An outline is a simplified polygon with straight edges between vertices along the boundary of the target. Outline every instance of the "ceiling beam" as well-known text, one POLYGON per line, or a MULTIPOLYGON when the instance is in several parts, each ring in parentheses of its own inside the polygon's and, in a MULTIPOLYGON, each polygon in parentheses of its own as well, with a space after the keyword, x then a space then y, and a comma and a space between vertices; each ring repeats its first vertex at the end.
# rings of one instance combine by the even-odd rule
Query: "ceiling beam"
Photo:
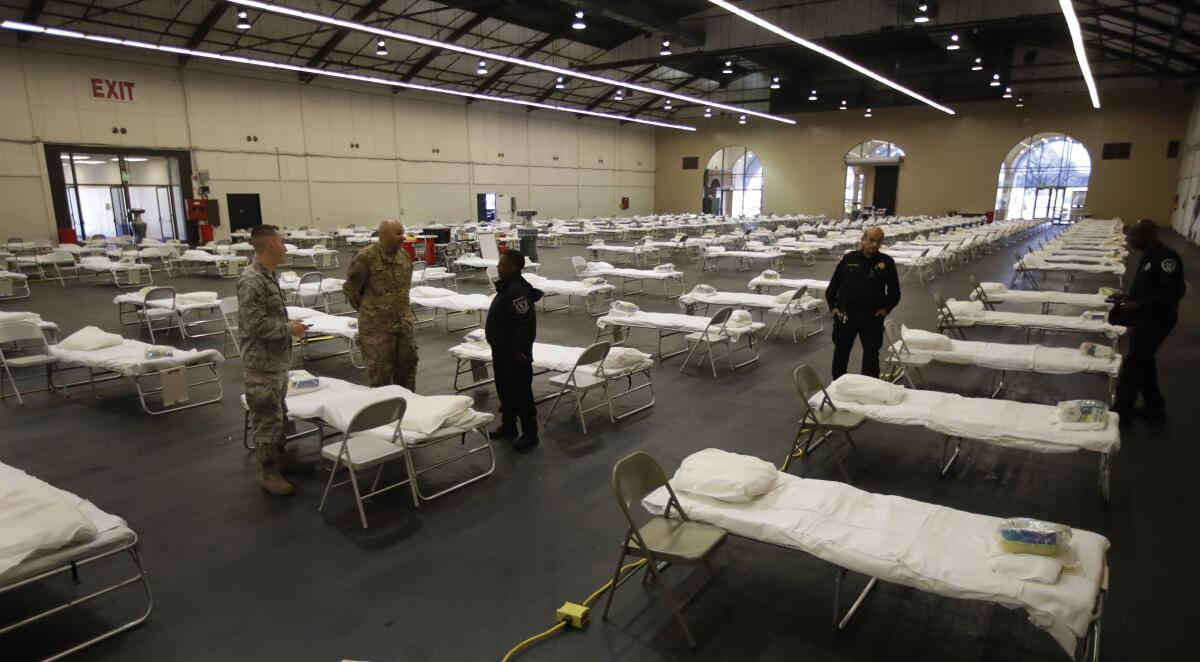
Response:
MULTIPOLYGON (((635 83, 642 80, 659 68, 657 64, 650 64, 635 72, 633 75, 626 79, 626 82, 635 83)), ((608 97, 610 88, 605 87, 605 91, 596 97, 585 106, 585 110, 593 110, 601 105, 608 97)))
MULTIPOLYGON (((454 43, 489 18, 490 12, 494 5, 479 8, 479 13, 455 29, 446 37, 441 40, 450 43, 454 43)), ((410 82, 426 68, 430 65, 435 58, 442 53, 442 48, 431 48, 409 68, 401 78, 402 82, 410 82)))
MULTIPOLYGON (((1133 48, 1138 48, 1177 61, 1193 70, 1200 70, 1200 59, 1175 51, 1163 46, 1141 39, 1137 36, 1128 34, 1093 24, 1081 24, 1083 31, 1103 38, 1109 41, 1119 41, 1127 43, 1133 48)), ((1153 63, 1147 63, 1149 67, 1154 68, 1153 63)), ((1136 53, 1130 53, 1136 57, 1136 53)))
MULTIPOLYGON (((186 43, 184 48, 195 50, 201 45, 208 35, 225 14, 230 5, 222 1, 217 1, 196 27, 186 43)), ((192 56, 180 55, 178 59, 180 66, 186 65, 190 60, 192 56)))
MULTIPOLYGON (((644 112, 654 106, 658 100, 656 97, 651 97, 636 107, 629 115, 635 116, 639 116, 644 112)), ((700 79, 700 75, 692 75, 688 77, 672 84, 667 89, 673 92, 685 87, 700 79)))
POLYGON ((613 19, 628 23, 640 28, 650 28, 664 36, 668 36, 681 45, 692 47, 702 47, 706 42, 706 35, 703 29, 689 27, 679 22, 669 22, 642 8, 654 3, 628 2, 610 2, 602 0, 581 0, 577 4, 613 19))
MULTIPOLYGON (((1127 22, 1133 26, 1142 26, 1166 35, 1176 32, 1175 27, 1136 13, 1121 9, 1106 9, 1100 16, 1107 19, 1115 19, 1127 22)), ((1185 31, 1180 34, 1179 39, 1200 48, 1200 35, 1185 31)), ((1180 23, 1184 21, 1187 10, 1180 7, 1180 23)))
MULTIPOLYGON (((320 68, 326 59, 343 40, 350 34, 351 30, 347 29, 338 29, 329 38, 313 55, 304 66, 311 68, 320 68)), ((350 19, 354 22, 361 22, 369 18, 371 14, 377 11, 385 4, 387 0, 370 0, 367 4, 358 9, 350 19)), ((306 83, 311 81, 315 76, 311 74, 300 74, 300 80, 306 83)))
MULTIPOLYGON (((475 92, 482 93, 495 86, 500 80, 504 76, 510 72, 516 65, 512 63, 506 63, 497 69, 476 87, 475 92)), ((526 59, 530 56, 542 50, 554 41, 562 37, 562 33, 556 34, 548 34, 520 51, 515 57, 522 59, 526 59)))
MULTIPOLYGON (((29 5, 22 15, 22 21, 26 23, 36 23, 38 20, 46 4, 46 0, 31 0, 29 5)), ((18 41, 23 42, 27 41, 32 33, 24 32, 18 33, 18 41)))

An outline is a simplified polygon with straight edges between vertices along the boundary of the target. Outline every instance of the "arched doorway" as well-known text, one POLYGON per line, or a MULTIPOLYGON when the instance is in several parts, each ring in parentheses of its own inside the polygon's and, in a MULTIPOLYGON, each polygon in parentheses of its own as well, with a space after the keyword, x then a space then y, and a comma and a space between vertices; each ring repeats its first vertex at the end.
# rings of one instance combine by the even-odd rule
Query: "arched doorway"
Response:
POLYGON ((703 176, 702 209, 704 213, 726 216, 756 216, 761 214, 763 197, 763 167, 759 157, 745 146, 731 146, 717 150, 708 161, 703 176))
POLYGON ((1069 221, 1073 213, 1081 213, 1085 204, 1091 169, 1091 159, 1086 148, 1081 142, 1064 133, 1038 133, 1018 142, 1009 152, 1000 168, 996 202, 996 218, 1001 219, 1047 219, 1058 222, 1069 221))
POLYGON ((906 154, 902 148, 887 140, 872 139, 856 145, 845 154, 846 177, 844 199, 844 217, 856 220, 860 217, 896 215, 899 167, 906 154))

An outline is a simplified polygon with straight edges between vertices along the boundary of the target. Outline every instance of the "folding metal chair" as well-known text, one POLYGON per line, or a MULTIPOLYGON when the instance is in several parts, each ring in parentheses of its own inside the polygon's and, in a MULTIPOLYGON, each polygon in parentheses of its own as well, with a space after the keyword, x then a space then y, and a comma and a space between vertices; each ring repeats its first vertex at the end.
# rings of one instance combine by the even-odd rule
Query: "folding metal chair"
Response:
POLYGON ((348 472, 350 478, 335 485, 344 485, 347 481, 351 484, 363 530, 367 529, 368 525, 363 504, 364 500, 405 484, 409 485, 414 506, 420 505, 412 475, 404 481, 394 483, 383 488, 377 488, 383 472, 383 465, 392 460, 400 458, 407 453, 400 425, 406 410, 407 403, 401 396, 366 405, 354 415, 340 441, 323 447, 321 453, 323 458, 334 463, 317 512, 322 512, 339 467, 344 467, 348 472), (379 467, 368 493, 362 493, 358 481, 358 471, 379 467), (382 426, 393 426, 393 432, 389 440, 367 432, 382 426))
POLYGON ((223 339, 222 353, 226 358, 230 358, 241 355, 238 334, 238 300, 236 296, 234 297, 227 297, 220 300, 220 308, 225 328, 223 339), (237 353, 232 355, 225 352, 231 339, 237 353))
MULTIPOLYGON (((764 336, 768 340, 772 335, 781 331, 788 325, 793 317, 800 320, 800 332, 807 338, 822 332, 823 328, 821 304, 812 309, 817 311, 814 318, 819 324, 818 328, 811 332, 807 330, 807 323, 804 317, 805 310, 803 303, 803 298, 807 291, 807 286, 803 286, 793 292, 792 296, 786 304, 771 310, 779 315, 764 336)), ((797 329, 792 329, 793 344, 797 342, 797 329)))
MULTIPOLYGON (((31 321, 19 321, 0 325, 0 365, 17 398, 19 405, 24 404, 21 392, 12 373, 13 368, 19 369, 40 366, 46 366, 46 391, 55 389, 52 379, 54 367, 58 362, 58 358, 51 353, 42 330, 31 321)), ((4 380, 0 378, 0 400, 5 399, 4 380)))
POLYGON ((621 570, 627 555, 646 559, 643 583, 652 577, 668 604, 689 645, 695 647, 697 643, 681 611, 711 583, 715 575, 709 559, 726 540, 728 534, 719 527, 689 520, 660 466, 647 453, 637 452, 621 460, 614 466, 612 482, 615 496, 628 526, 601 619, 607 620, 615 591, 636 572, 621 577, 621 570), (686 599, 679 601, 665 583, 661 573, 671 564, 704 567, 708 576, 686 599), (663 516, 651 517, 645 525, 638 526, 631 511, 640 506, 644 497, 661 488, 666 488, 669 498, 663 516), (672 508, 678 513, 678 520, 670 517, 672 508))
MULTIPOLYGON (((844 435, 852 450, 858 451, 849 432, 857 430, 867 420, 863 414, 841 411, 834 406, 821 380, 815 371, 809 365, 800 365, 793 372, 794 382, 802 400, 802 416, 799 422, 799 428, 791 449, 780 470, 785 472, 793 459, 807 458, 832 435, 839 432, 844 435), (811 399, 818 394, 822 396, 821 404, 816 408, 811 407, 811 399), (817 438, 817 432, 823 433, 817 438)), ((840 458, 835 455, 834 460, 847 483, 853 483, 840 458)))
POLYGON ((589 346, 582 352, 569 372, 557 375, 548 379, 551 385, 560 387, 547 414, 542 422, 543 426, 547 425, 559 402, 568 390, 575 396, 575 406, 572 413, 577 414, 582 433, 587 434, 585 413, 607 406, 610 422, 615 423, 654 406, 654 395, 652 379, 649 372, 650 366, 610 373, 604 367, 603 363, 611 349, 611 343, 602 341, 589 346), (614 401, 645 388, 650 388, 650 402, 620 415, 615 414, 614 401), (604 402, 585 409, 582 404, 588 392, 598 388, 603 391, 604 402), (614 396, 609 387, 609 382, 627 378, 627 388, 614 396), (642 372, 647 382, 636 387, 632 385, 633 374, 642 372))
POLYGON ((746 337, 749 347, 754 353, 754 358, 737 364, 733 360, 733 355, 739 350, 734 349, 733 344, 741 340, 730 334, 727 329, 727 324, 733 312, 733 307, 725 307, 718 310, 711 318, 703 331, 689 334, 684 337, 690 348, 679 372, 683 373, 696 350, 703 345, 704 351, 699 360, 702 366, 704 356, 708 357, 713 377, 717 376, 715 364, 715 354, 713 350, 715 346, 725 346, 726 354, 719 358, 728 359, 731 371, 757 361, 759 357, 757 344, 752 334, 748 333, 746 337))
MULTIPOLYGON (((78 270, 78 265, 74 255, 68 251, 64 250, 53 250, 49 255, 48 264, 42 267, 43 272, 47 271, 46 266, 48 266, 53 275, 49 277, 59 281, 61 287, 66 287, 66 279, 71 279, 78 280, 79 275, 78 270)), ((47 277, 44 272, 42 277, 47 277)))
POLYGON ((966 336, 963 327, 958 322, 953 312, 951 311, 945 298, 941 293, 935 292, 933 295, 937 311, 938 318, 937 323, 937 331, 949 335, 956 335, 961 339, 965 340, 966 336))
POLYGON ((175 307, 176 301, 176 292, 174 288, 169 286, 161 286, 148 290, 138 313, 144 322, 149 333, 151 342, 156 342, 155 331, 169 331, 173 325, 179 330, 181 338, 185 338, 182 319, 175 307), (155 327, 154 320, 164 320, 168 320, 168 325, 155 327))
POLYGON ((322 288, 324 276, 320 271, 303 273, 298 283, 296 293, 296 301, 298 306, 322 310, 329 314, 329 306, 327 298, 322 288))

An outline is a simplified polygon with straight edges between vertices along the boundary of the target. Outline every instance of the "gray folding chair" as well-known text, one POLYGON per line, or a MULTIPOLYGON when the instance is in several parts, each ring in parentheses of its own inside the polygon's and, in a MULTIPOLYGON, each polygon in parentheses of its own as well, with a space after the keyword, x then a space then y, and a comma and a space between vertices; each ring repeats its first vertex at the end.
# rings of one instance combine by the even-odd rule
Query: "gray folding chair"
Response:
POLYGON ((727 533, 718 527, 689 520, 661 468, 654 459, 644 452, 636 452, 619 461, 614 467, 612 477, 614 493, 628 526, 601 619, 607 620, 615 591, 636 572, 621 577, 621 569, 627 556, 644 558, 646 570, 643 583, 651 576, 667 601, 690 646, 695 647, 696 642, 681 611, 706 588, 715 576, 710 561, 712 555, 726 541, 727 533), (670 564, 702 567, 708 572, 705 580, 684 601, 678 601, 663 579, 662 573, 670 564), (651 517, 648 522, 639 527, 631 510, 641 507, 643 498, 661 488, 666 488, 668 496, 667 506, 662 516, 651 517), (678 520, 670 517, 672 508, 678 512, 678 520))
MULTIPOLYGON (((799 458, 807 458, 833 434, 840 433, 844 435, 852 450, 857 450, 850 432, 857 430, 867 420, 863 414, 838 410, 829 397, 821 380, 813 368, 807 365, 800 365, 794 370, 793 377, 802 402, 802 416, 799 422, 799 428, 790 452, 784 462, 781 470, 786 471, 792 460, 799 458), (814 408, 810 402, 817 395, 821 396, 820 405, 814 408), (822 435, 817 437, 818 431, 822 435)), ((840 459, 835 455, 834 460, 847 482, 852 483, 849 475, 840 459)))
POLYGON ((156 342, 155 331, 169 331, 171 327, 175 327, 179 330, 181 338, 186 337, 183 330, 182 317, 175 308, 176 292, 174 288, 169 286, 162 286, 151 289, 146 293, 143 303, 138 313, 145 324, 150 336, 151 342, 156 342), (167 320, 168 324, 155 327, 155 321, 167 320))
POLYGON ((227 359, 241 355, 238 334, 238 300, 236 296, 219 299, 219 303, 225 329, 225 334, 223 334, 223 342, 222 353, 227 359), (237 353, 232 355, 225 353, 231 338, 237 353))
POLYGON ((754 357, 741 363, 734 363, 733 356, 738 351, 733 345, 741 340, 727 332, 727 323, 733 312, 733 307, 725 307, 718 310, 712 317, 703 331, 689 334, 685 338, 690 347, 679 373, 683 373, 696 350, 703 346, 704 350, 699 359, 701 366, 705 356, 707 356, 713 376, 717 376, 714 347, 725 346, 726 354, 719 358, 728 359, 731 371, 759 360, 757 342, 752 333, 746 334, 747 348, 754 353, 754 357))
POLYGON ((330 311, 327 299, 322 289, 324 276, 320 271, 312 271, 302 275, 297 286, 296 295, 297 306, 322 310, 327 313, 330 311))
POLYGON ((571 259, 572 265, 578 278, 582 279, 590 276, 594 274, 588 273, 587 261, 581 256, 573 256, 571 259))
POLYGON ((966 340, 965 330, 957 321, 956 317, 949 307, 945 298, 941 293, 935 292, 933 295, 938 316, 937 327, 937 331, 951 336, 956 335, 961 339, 966 340))
POLYGON ((48 258, 42 258, 49 260, 48 270, 54 274, 48 277, 58 280, 61 286, 66 287, 66 279, 73 279, 78 280, 78 265, 74 255, 67 250, 56 249, 51 252, 48 258))
POLYGON ((546 425, 561 399, 569 390, 575 397, 575 407, 572 413, 577 414, 582 433, 587 434, 585 413, 607 406, 610 422, 614 423, 652 407, 655 401, 652 380, 649 370, 652 364, 644 367, 627 369, 619 372, 608 372, 603 364, 611 349, 611 343, 602 341, 589 346, 582 352, 569 372, 549 378, 550 385, 561 387, 553 397, 553 403, 541 425, 546 425), (614 401, 646 388, 650 388, 650 401, 632 410, 619 415, 615 414, 614 401), (588 392, 601 388, 604 401, 591 407, 584 408, 582 403, 588 392), (609 389, 609 382, 623 379, 628 380, 624 390, 615 394, 609 389), (647 382, 634 387, 632 383, 634 374, 642 372, 647 382))
POLYGON ((419 499, 412 475, 407 479, 382 488, 378 487, 384 466, 389 461, 402 458, 407 452, 400 425, 406 410, 406 402, 401 396, 366 405, 354 415, 340 441, 323 447, 320 453, 324 459, 333 463, 328 481, 317 511, 322 512, 338 469, 343 466, 349 474, 349 479, 335 484, 340 486, 347 482, 351 484, 363 530, 368 528, 363 502, 367 499, 404 485, 409 484, 414 506, 419 506, 419 499), (358 472, 378 467, 375 477, 368 492, 363 493, 359 485, 358 472), (384 426, 393 426, 393 431, 390 440, 372 434, 368 431, 384 426))
POLYGON ((807 286, 803 286, 796 290, 786 304, 771 310, 779 315, 765 335, 766 339, 783 330, 796 317, 799 321, 799 329, 792 328, 793 343, 798 342, 797 331, 806 339, 823 331, 822 313, 820 305, 814 308, 816 312, 814 319, 819 327, 814 331, 808 331, 807 322, 804 317, 805 310, 803 304, 803 298, 807 291, 807 286))
MULTIPOLYGON (((12 386, 19 404, 23 406, 23 399, 12 370, 41 366, 46 366, 46 391, 55 389, 52 379, 54 367, 58 362, 58 358, 51 353, 42 330, 31 321, 19 321, 0 325, 0 366, 3 370, 4 376, 12 386)), ((4 380, 0 378, 0 400, 5 399, 4 380)))

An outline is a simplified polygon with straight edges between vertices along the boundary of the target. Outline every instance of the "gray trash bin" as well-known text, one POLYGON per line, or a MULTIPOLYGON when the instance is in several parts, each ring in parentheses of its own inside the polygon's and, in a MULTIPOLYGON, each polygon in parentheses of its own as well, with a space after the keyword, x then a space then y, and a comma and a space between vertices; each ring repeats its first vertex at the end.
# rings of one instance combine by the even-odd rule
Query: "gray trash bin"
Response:
POLYGON ((527 261, 538 262, 537 245, 538 230, 535 228, 518 228, 517 232, 519 240, 520 250, 525 257, 527 261))

